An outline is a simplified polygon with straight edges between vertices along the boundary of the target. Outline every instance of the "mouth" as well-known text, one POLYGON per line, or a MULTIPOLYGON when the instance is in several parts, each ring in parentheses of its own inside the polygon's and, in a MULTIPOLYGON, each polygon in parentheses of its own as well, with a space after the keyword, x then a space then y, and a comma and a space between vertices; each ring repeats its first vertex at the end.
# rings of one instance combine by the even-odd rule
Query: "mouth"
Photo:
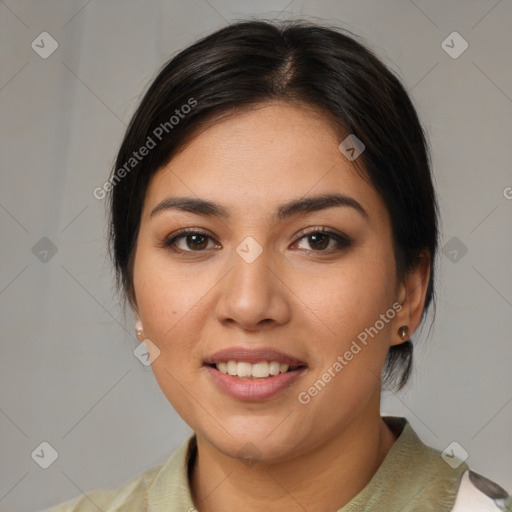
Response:
POLYGON ((291 355, 272 348, 256 348, 232 347, 217 352, 204 360, 204 364, 217 370, 221 373, 242 379, 263 379, 298 370, 307 367, 306 363, 291 355))
POLYGON ((251 380, 264 379, 286 373, 292 372, 306 367, 306 365, 291 365, 277 361, 262 361, 255 363, 251 363, 247 361, 239 361, 231 359, 232 360, 222 361, 206 365, 217 370, 221 373, 246 380, 251 380))
POLYGON ((290 355, 272 348, 248 349, 240 347, 236 347, 223 350, 214 354, 206 359, 203 364, 211 378, 220 391, 234 398, 245 401, 263 401, 275 397, 294 384, 309 367, 306 363, 290 355))

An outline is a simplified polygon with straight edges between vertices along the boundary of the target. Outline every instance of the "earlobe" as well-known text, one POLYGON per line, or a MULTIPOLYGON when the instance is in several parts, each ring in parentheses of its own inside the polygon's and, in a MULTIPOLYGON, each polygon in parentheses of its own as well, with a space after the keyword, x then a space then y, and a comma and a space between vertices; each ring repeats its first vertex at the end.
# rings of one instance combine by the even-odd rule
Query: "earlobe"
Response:
POLYGON ((139 318, 136 323, 135 326, 135 330, 137 337, 141 342, 143 338, 143 332, 142 323, 139 318))
POLYGON ((401 326, 398 330, 398 333, 402 341, 405 342, 408 338, 409 329, 407 325, 403 325, 405 326, 401 326))
POLYGON ((415 268, 411 269, 408 273, 404 281, 400 286, 399 297, 399 301, 402 307, 395 319, 395 333, 392 340, 391 345, 397 345, 409 340, 411 336, 420 324, 423 313, 427 290, 430 278, 430 254, 427 252, 422 254, 415 268))
POLYGON ((398 324, 401 326, 395 330, 392 335, 392 339, 390 345, 393 346, 401 344, 409 340, 411 336, 411 332, 408 324, 404 321, 402 321, 406 323, 398 324))

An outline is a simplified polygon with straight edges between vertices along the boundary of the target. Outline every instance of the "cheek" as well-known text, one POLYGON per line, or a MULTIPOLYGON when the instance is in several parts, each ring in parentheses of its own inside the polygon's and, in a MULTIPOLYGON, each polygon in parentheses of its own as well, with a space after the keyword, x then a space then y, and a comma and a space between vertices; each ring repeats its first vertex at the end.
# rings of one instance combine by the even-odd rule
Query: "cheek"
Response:
POLYGON ((205 293, 208 283, 201 283, 193 279, 193 275, 186 269, 170 265, 165 256, 157 253, 153 249, 142 246, 138 250, 134 266, 134 286, 139 315, 143 325, 145 335, 163 350, 173 349, 180 350, 179 346, 175 346, 176 340, 180 340, 180 345, 187 345, 191 334, 189 329, 184 331, 189 335, 184 337, 181 334, 186 324, 189 328, 195 324, 190 322, 190 318, 196 314, 198 310, 197 306, 205 293))
POLYGON ((349 271, 344 269, 323 282, 324 287, 311 296, 310 306, 322 320, 321 325, 322 333, 317 337, 315 351, 318 355, 314 371, 300 390, 306 394, 301 396, 302 400, 309 400, 309 411, 314 417, 319 430, 330 428, 344 418, 354 417, 366 407, 369 401, 380 395, 381 372, 388 351, 391 324, 380 319, 391 307, 393 298, 389 281, 393 274, 386 274, 377 264, 372 271, 361 271, 355 266, 349 271))
POLYGON ((299 295, 314 314, 309 316, 313 323, 315 315, 320 320, 315 349, 318 364, 314 376, 317 379, 329 370, 337 376, 332 381, 324 398, 331 396, 335 403, 342 399, 342 403, 350 402, 350 407, 356 407, 357 403, 373 392, 380 381, 380 375, 388 350, 393 316, 385 314, 392 306, 394 299, 395 276, 393 254, 381 249, 378 258, 374 257, 375 252, 370 250, 354 254, 354 258, 346 258, 342 265, 334 266, 328 271, 306 280, 296 281, 296 286, 302 286, 299 295), (315 286, 306 286, 306 283, 315 283, 315 286), (386 316, 383 321, 381 315, 386 316), (341 364, 343 369, 339 370, 341 364))
POLYGON ((200 301, 206 290, 187 273, 177 269, 165 262, 165 257, 157 256, 151 249, 145 250, 143 246, 137 254, 134 266, 134 285, 139 315, 144 329, 144 335, 154 343, 160 351, 159 355, 151 364, 152 371, 161 390, 178 413, 185 417, 193 410, 189 394, 183 390, 193 389, 195 382, 197 361, 194 357, 200 335, 201 315, 200 301))
POLYGON ((210 296, 219 278, 213 268, 200 270, 195 266, 201 263, 171 264, 166 254, 162 251, 158 251, 149 245, 139 244, 134 266, 134 284, 139 314, 144 330, 144 334, 160 349, 160 354, 153 362, 151 367, 159 387, 178 413, 189 421, 194 422, 195 406, 188 391, 197 390, 198 382, 198 372, 202 364, 201 357, 202 341, 205 335, 204 327, 212 308, 206 307, 210 296))
POLYGON ((380 259, 365 259, 359 255, 345 261, 342 265, 334 266, 318 275, 305 277, 304 273, 297 281, 297 287, 301 287, 300 296, 304 301, 327 325, 333 331, 354 334, 354 329, 359 330, 374 324, 381 314, 391 307, 394 295, 395 277, 393 264, 384 257, 380 259))

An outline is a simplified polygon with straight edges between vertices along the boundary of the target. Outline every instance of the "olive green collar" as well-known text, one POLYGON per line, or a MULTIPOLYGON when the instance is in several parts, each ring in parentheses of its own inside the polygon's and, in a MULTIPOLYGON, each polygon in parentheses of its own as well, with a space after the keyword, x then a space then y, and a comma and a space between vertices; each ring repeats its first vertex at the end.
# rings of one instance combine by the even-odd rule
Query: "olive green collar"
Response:
POLYGON ((392 510, 396 512, 413 512, 422 511, 449 512, 453 508, 462 475, 469 468, 464 462, 454 469, 441 457, 441 452, 425 445, 419 438, 407 420, 399 417, 383 417, 384 421, 398 437, 379 468, 365 488, 337 512, 378 512, 392 510))

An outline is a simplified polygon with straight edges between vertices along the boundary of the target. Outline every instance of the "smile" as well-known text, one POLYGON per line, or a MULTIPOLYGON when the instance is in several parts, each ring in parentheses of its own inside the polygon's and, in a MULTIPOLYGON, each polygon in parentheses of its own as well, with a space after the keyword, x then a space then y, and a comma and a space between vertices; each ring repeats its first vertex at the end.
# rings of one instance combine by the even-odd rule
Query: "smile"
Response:
POLYGON ((252 364, 251 362, 230 360, 219 362, 213 366, 222 373, 244 379, 260 379, 278 375, 281 373, 286 373, 300 367, 298 366, 294 367, 278 361, 263 361, 252 364))

